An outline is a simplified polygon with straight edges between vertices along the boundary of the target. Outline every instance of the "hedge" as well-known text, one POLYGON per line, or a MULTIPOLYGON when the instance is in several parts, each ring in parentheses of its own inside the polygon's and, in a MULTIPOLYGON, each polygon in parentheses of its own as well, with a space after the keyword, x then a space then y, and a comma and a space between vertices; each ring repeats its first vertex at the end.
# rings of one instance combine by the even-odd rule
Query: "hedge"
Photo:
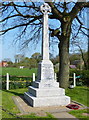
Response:
MULTIPOLYGON (((16 89, 21 88, 25 88, 31 85, 31 81, 27 82, 26 80, 25 82, 17 81, 19 82, 15 81, 13 82, 9 82, 9 89, 16 89)), ((2 89, 6 89, 6 82, 4 80, 2 83, 2 89)))
MULTIPOLYGON (((29 86, 30 84, 31 86, 32 78, 33 77, 27 77, 23 76, 25 77, 17 76, 19 77, 15 76, 10 76, 9 79, 10 79, 9 84, 9 88, 12 89, 24 88, 29 86)), ((1 79, 2 83, 1 81, 0 84, 1 89, 6 89, 6 76, 3 76, 1 77, 2 81, 1 79)))

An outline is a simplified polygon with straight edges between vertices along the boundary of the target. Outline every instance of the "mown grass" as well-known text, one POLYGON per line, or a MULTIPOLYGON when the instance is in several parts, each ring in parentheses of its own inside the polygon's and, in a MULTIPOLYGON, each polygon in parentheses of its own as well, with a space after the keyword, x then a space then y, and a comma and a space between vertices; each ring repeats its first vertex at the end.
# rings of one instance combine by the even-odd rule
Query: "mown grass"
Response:
POLYGON ((13 76, 32 76, 33 73, 36 73, 37 75, 37 68, 33 68, 31 69, 27 68, 19 69, 21 68, 9 67, 5 67, 7 68, 2 68, 2 72, 0 72, 0 75, 6 75, 6 73, 8 73, 13 76))
POLYGON ((69 112, 71 114, 77 118, 79 118, 81 120, 89 120, 89 116, 82 114, 84 113, 88 113, 89 115, 89 109, 86 109, 82 110, 73 110, 69 112))
MULTIPOLYGON (((16 115, 16 114, 21 112, 19 110, 12 99, 12 96, 19 96, 24 94, 24 92, 28 91, 28 88, 24 88, 22 89, 17 89, 13 90, 15 89, 7 91, 5 90, 6 91, 2 91, 2 105, 5 110, 8 110, 6 111, 2 111, 2 118, 14 118, 17 117, 10 114, 7 114, 10 112, 16 115)), ((23 115, 19 117, 26 118, 36 118, 34 119, 38 118, 42 118, 42 120, 45 120, 45 118, 54 118, 51 114, 47 113, 47 116, 43 117, 45 116, 41 117, 37 116, 36 115, 32 113, 33 114, 23 115)))
MULTIPOLYGON (((2 91, 2 104, 3 108, 7 109, 9 112, 10 110, 10 112, 15 114, 20 113, 20 112, 12 99, 12 96, 19 96, 24 94, 24 92, 28 91, 28 88, 24 88, 20 89, 15 89, 7 91, 5 90, 6 91, 2 91)), ((88 106, 89 106, 89 102, 87 98, 87 94, 89 93, 89 88, 84 86, 85 87, 80 86, 82 87, 77 87, 73 89, 67 89, 66 91, 66 95, 70 96, 72 100, 76 100, 76 101, 88 106)), ((82 113, 89 113, 89 110, 88 112, 85 108, 85 110, 73 110, 69 112, 71 114, 78 118, 82 118, 82 120, 84 120, 86 117, 86 120, 88 120, 86 116, 82 115, 82 113)), ((34 119, 38 118, 42 118, 40 117, 39 117, 34 114, 27 114, 29 115, 24 115, 19 117, 26 118, 36 118, 34 119)), ((9 114, 8 113, 3 111, 2 113, 2 117, 5 118, 14 118, 16 117, 9 114)), ((45 118, 52 118, 54 117, 50 114, 46 114, 48 115, 46 117, 42 116, 44 117, 41 119, 45 120, 45 118)))
MULTIPOLYGON (((23 93, 27 91, 27 89, 23 88, 25 89, 18 89, 6 91, 7 90, 3 91, 2 92, 2 104, 3 108, 7 110, 7 111, 11 111, 9 112, 16 114, 21 112, 19 110, 12 99, 12 96, 19 96, 23 94, 25 94, 23 93)), ((2 117, 7 118, 12 118, 15 116, 9 115, 11 114, 7 114, 9 113, 4 111, 2 113, 2 117)))
POLYGON ((82 86, 78 86, 73 89, 66 89, 66 95, 70 96, 72 100, 79 102, 89 107, 89 102, 88 98, 89 92, 89 87, 82 86))
MULTIPOLYGON (((84 105, 89 107, 89 102, 88 98, 89 92, 89 87, 82 86, 78 86, 73 89, 66 89, 66 95, 70 96, 72 100, 76 101, 84 105)), ((73 110, 69 112, 71 114, 77 118, 79 118, 81 120, 89 120, 89 116, 86 116, 82 114, 85 113, 89 113, 89 109, 82 109, 78 110, 73 110)))

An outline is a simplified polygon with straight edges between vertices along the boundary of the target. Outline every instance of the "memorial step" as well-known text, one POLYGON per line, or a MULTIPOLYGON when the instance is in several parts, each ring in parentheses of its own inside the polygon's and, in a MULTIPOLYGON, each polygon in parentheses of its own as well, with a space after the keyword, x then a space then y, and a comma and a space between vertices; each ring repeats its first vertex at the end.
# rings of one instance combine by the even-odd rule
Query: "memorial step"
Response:
POLYGON ((32 87, 33 86, 37 88, 45 88, 43 89, 51 87, 55 88, 59 88, 59 83, 54 80, 55 81, 47 82, 49 83, 45 82, 41 82, 35 81, 32 83, 32 87))
POLYGON ((29 93, 36 97, 45 97, 49 96, 47 97, 51 96, 49 97, 54 96, 54 97, 57 96, 61 96, 65 95, 65 90, 62 88, 55 88, 41 89, 37 88, 30 86, 29 85, 28 91, 29 93))
POLYGON ((31 106, 36 107, 49 106, 58 106, 56 105, 63 106, 68 105, 70 102, 70 97, 66 96, 57 96, 53 97, 55 96, 51 97, 53 96, 49 97, 35 97, 31 94, 29 92, 25 92, 24 95, 25 99, 28 101, 31 106))

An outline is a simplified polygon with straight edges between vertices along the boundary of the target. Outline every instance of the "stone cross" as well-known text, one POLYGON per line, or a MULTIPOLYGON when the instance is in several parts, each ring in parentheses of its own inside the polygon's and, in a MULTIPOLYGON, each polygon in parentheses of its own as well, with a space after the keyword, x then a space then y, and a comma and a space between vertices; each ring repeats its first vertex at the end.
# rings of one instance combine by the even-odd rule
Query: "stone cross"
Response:
POLYGON ((43 14, 43 37, 42 41, 43 39, 42 44, 42 59, 45 60, 49 60, 49 40, 48 27, 48 13, 52 12, 51 11, 51 7, 46 3, 44 3, 40 8, 40 9, 43 14))
POLYGON ((70 97, 66 96, 65 95, 65 90, 63 88, 59 88, 59 83, 56 82, 54 75, 54 69, 53 64, 49 59, 49 42, 48 25, 48 13, 52 11, 51 10, 50 6, 46 3, 44 3, 41 7, 41 9, 40 7, 42 14, 43 12, 43 31, 42 48, 42 55, 43 59, 39 62, 38 67, 38 73, 37 78, 38 76, 37 80, 34 81, 34 77, 33 80, 32 86, 29 86, 29 88, 28 92, 25 92, 24 95, 25 99, 29 102, 31 106, 35 107, 50 106, 57 106, 62 105, 60 106, 65 106, 69 104, 70 104, 70 97))

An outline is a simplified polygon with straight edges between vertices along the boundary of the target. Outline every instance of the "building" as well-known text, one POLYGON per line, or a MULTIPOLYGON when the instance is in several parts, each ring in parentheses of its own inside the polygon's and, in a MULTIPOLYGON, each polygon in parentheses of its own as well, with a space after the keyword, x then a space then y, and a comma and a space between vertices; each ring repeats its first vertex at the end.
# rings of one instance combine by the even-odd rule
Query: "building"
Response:
POLYGON ((7 61, 1 61, 0 63, 0 67, 7 67, 8 65, 7 61))

